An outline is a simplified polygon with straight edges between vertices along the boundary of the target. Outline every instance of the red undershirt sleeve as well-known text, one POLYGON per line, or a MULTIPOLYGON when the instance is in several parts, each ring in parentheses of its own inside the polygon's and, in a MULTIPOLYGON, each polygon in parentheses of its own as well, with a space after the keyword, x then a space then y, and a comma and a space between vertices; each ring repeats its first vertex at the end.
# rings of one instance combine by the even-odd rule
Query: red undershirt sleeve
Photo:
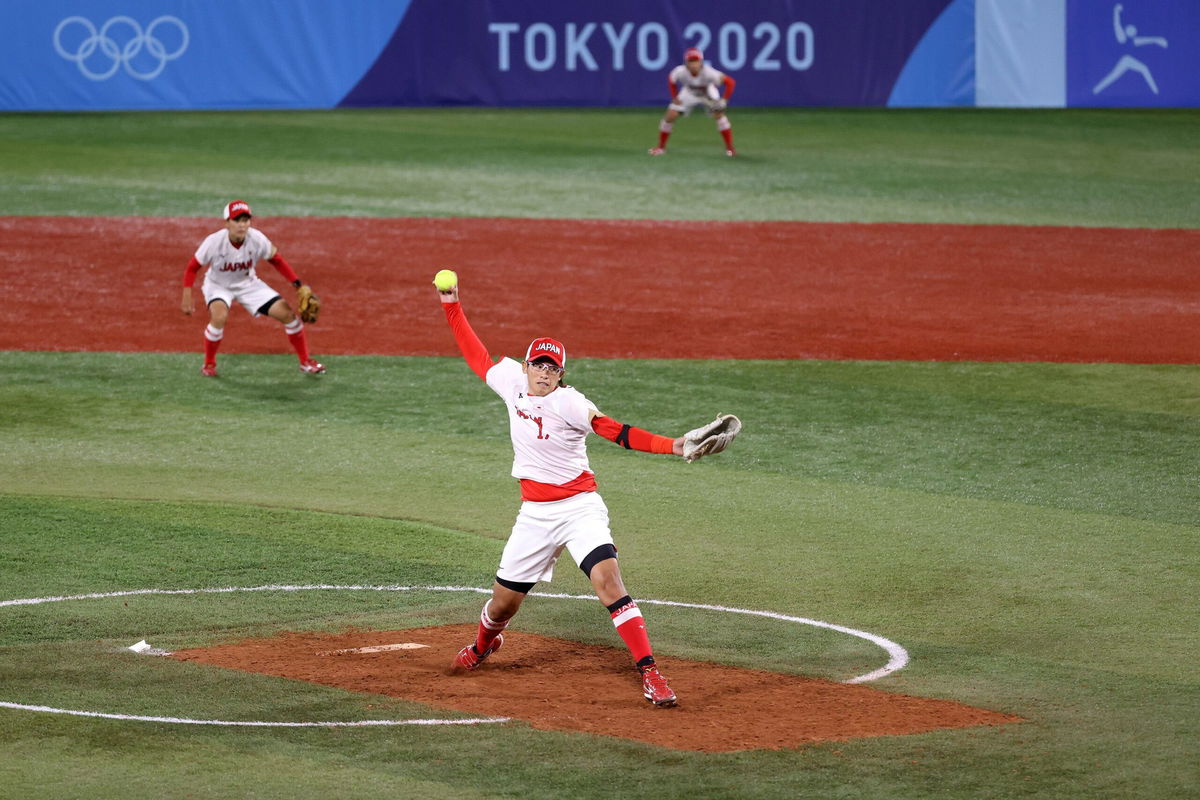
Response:
POLYGON ((674 102, 677 94, 676 84, 668 78, 668 85, 670 92, 670 98, 671 102, 674 102))
POLYGON ((724 81, 725 88, 724 97, 727 101, 730 98, 736 85, 736 81, 730 76, 726 75, 724 81))
POLYGON ((183 287, 193 287, 198 271, 202 266, 193 255, 186 266, 183 278, 183 287))
POLYGON ((674 439, 656 434, 618 422, 607 416, 600 415, 592 418, 592 428, 597 434, 626 448, 647 452, 661 454, 673 454, 674 439))
POLYGON ((487 349, 472 329, 459 302, 441 304, 458 346, 468 365, 480 379, 486 381, 486 376, 493 363, 487 349))
POLYGON ((267 259, 277 270, 288 282, 295 283, 299 282, 297 275, 293 269, 283 257, 277 252, 275 256, 267 259))

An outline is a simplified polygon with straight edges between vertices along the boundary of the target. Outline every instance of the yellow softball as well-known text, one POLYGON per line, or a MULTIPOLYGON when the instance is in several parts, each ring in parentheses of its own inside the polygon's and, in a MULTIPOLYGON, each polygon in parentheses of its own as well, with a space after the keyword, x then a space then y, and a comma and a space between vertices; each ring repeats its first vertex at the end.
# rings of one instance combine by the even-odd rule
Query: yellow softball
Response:
POLYGON ((436 288, 440 291, 444 292, 449 291, 456 287, 458 283, 458 276, 453 270, 443 269, 436 273, 433 282, 436 288))

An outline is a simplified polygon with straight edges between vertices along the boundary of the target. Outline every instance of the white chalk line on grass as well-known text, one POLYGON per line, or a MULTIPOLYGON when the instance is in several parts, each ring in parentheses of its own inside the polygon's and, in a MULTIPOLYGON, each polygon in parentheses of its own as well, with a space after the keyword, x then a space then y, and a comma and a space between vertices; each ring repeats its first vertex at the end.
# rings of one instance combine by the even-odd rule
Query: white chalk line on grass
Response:
MULTIPOLYGON (((443 586, 389 586, 311 584, 307 585, 265 585, 253 587, 231 587, 188 589, 143 589, 8 600, 0 601, 0 608, 68 601, 151 595, 186 595, 273 591, 285 592, 326 590, 395 592, 400 591, 439 591, 490 594, 492 590, 475 587, 443 586)), ((202 720, 182 718, 121 714, 65 709, 0 701, 0 707, 5 708, 99 718, 181 724, 262 727, 353 727, 415 725, 469 725, 510 721, 509 718, 486 718, 451 720, 416 719, 404 720, 368 720, 341 722, 289 722, 202 720)), ((824 628, 864 639, 882 648, 889 656, 888 662, 877 670, 842 681, 848 684, 864 683, 879 679, 906 666, 909 660, 908 652, 898 644, 878 635, 823 621, 766 611, 713 605, 639 598, 638 603, 756 616, 824 628)), ((595 600, 594 596, 536 592, 529 592, 531 596, 559 599, 595 600)))
POLYGON ((20 704, 0 701, 0 707, 21 710, 105 719, 200 725, 258 727, 357 727, 419 725, 469 725, 508 722, 511 718, 435 719, 332 721, 306 721, 298 722, 276 721, 236 721, 123 714, 65 709, 46 706, 20 704))

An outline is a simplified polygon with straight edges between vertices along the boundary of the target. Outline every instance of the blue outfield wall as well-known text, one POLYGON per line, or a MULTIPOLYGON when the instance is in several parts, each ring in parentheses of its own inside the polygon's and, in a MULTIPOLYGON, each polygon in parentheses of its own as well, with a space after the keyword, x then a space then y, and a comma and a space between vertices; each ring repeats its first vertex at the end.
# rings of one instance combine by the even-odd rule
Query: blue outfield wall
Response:
POLYGON ((909 54, 950 0, 906 0, 902 14, 890 0, 841 0, 833 3, 796 0, 743 0, 736 2, 653 0, 617 0, 606 3, 561 2, 557 3, 416 0, 375 65, 342 102, 353 106, 419 103, 505 105, 665 105, 670 98, 665 77, 689 46, 701 47, 710 63, 738 79, 737 102, 749 105, 884 105, 909 54))
POLYGON ((738 79, 735 103, 768 106, 1200 106, 1200 0, 655 0, 615 0, 602 4, 570 0, 276 0, 9 0, 0 7, 0 25, 15 34, 0 55, 0 111, 160 109, 330 108, 340 106, 445 105, 530 106, 654 106, 667 103, 666 75, 689 46, 701 47, 710 63, 738 79))

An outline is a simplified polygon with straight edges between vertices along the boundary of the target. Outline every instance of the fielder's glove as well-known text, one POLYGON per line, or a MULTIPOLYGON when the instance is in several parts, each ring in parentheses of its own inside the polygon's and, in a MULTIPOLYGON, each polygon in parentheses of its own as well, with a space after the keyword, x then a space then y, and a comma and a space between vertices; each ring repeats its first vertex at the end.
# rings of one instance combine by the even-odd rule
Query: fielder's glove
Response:
POLYGON ((319 316, 321 303, 318 297, 306 283, 297 289, 298 313, 302 321, 306 323, 316 323, 319 316))
POLYGON ((722 112, 726 110, 727 106, 727 101, 722 96, 712 103, 711 107, 711 111, 716 112, 722 112))
POLYGON ((684 460, 690 463, 704 456, 720 452, 727 448, 741 431, 742 423, 737 416, 729 414, 718 415, 714 421, 690 431, 684 435, 683 456, 684 460))

